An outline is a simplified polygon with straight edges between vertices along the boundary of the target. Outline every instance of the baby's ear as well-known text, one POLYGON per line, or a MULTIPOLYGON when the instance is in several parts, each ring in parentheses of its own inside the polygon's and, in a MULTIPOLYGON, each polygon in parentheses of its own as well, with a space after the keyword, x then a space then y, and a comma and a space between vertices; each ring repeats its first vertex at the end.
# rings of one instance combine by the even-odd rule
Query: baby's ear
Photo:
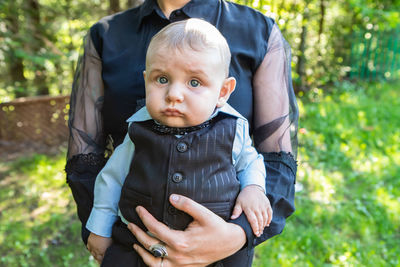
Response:
POLYGON ((222 107, 228 100, 231 94, 235 89, 236 83, 236 81, 234 77, 229 77, 224 80, 217 103, 217 107, 222 107))

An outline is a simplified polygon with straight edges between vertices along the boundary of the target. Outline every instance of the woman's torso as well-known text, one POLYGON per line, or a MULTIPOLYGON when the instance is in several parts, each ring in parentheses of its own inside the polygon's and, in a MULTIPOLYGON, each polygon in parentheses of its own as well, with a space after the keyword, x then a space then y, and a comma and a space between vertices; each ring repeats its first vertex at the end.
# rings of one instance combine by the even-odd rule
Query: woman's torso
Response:
POLYGON ((193 0, 181 9, 171 13, 170 20, 166 19, 153 0, 148 0, 140 7, 110 16, 101 20, 91 28, 90 35, 97 51, 102 60, 102 76, 104 83, 104 104, 102 110, 104 128, 106 136, 111 134, 116 146, 120 143, 126 133, 127 127, 126 119, 139 108, 144 105, 145 91, 143 75, 145 68, 145 58, 147 47, 153 35, 169 23, 191 17, 195 17, 204 19, 216 26, 227 40, 231 50, 232 57, 230 69, 230 76, 236 77, 237 83, 236 88, 229 100, 230 104, 249 120, 251 129, 253 112, 253 103, 252 80, 254 72, 261 63, 267 51, 267 42, 270 31, 274 22, 260 13, 250 8, 223 1, 209 0, 193 0))

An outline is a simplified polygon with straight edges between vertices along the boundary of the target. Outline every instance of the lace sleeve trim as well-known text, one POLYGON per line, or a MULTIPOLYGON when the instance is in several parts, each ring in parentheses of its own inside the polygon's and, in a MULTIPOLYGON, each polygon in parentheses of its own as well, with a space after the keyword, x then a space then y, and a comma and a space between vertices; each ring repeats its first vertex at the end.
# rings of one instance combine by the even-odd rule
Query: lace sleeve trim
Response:
POLYGON ((266 162, 278 162, 283 164, 287 166, 292 172, 295 177, 296 177, 297 167, 297 162, 295 159, 293 154, 289 152, 289 153, 281 151, 282 152, 266 152, 268 153, 262 152, 261 154, 263 155, 265 163, 266 162))
POLYGON ((73 158, 68 159, 66 165, 65 170, 67 174, 76 173, 90 172, 91 173, 98 173, 100 170, 105 164, 107 160, 102 153, 91 153, 87 154, 78 154, 71 157, 73 158))

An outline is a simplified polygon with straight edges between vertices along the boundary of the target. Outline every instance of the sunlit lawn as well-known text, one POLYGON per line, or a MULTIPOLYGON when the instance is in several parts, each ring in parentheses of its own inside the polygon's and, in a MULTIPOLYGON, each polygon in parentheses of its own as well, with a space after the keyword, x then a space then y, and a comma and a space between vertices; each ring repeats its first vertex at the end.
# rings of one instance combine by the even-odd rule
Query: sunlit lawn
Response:
MULTIPOLYGON (((297 182, 296 213, 289 218, 284 233, 257 247, 255 266, 400 266, 400 84, 391 83, 354 85, 346 83, 334 89, 332 94, 326 94, 318 89, 298 99, 301 114, 299 140, 299 166, 297 182)), ((56 156, 35 155, 10 162, 0 162, 0 266, 97 266, 80 242, 80 225, 75 214, 75 206, 65 181, 64 167, 65 161, 64 152, 56 156)))
POLYGON ((259 247, 257 251, 257 266, 400 266, 400 83, 387 84, 355 85, 346 83, 335 89, 333 94, 328 95, 316 90, 300 99, 299 104, 301 114, 299 139, 300 143, 298 181, 298 188, 303 189, 296 194, 296 212, 289 220, 283 234, 259 247))

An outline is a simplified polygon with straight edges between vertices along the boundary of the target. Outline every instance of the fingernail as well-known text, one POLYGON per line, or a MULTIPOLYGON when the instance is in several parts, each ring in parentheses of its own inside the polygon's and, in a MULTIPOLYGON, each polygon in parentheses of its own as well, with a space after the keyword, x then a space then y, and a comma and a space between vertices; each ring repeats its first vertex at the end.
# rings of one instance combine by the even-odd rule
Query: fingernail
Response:
POLYGON ((179 196, 174 194, 172 194, 171 197, 171 201, 176 202, 180 201, 179 200, 179 196))
POLYGON ((137 250, 137 246, 138 245, 134 244, 133 247, 136 251, 137 250))

